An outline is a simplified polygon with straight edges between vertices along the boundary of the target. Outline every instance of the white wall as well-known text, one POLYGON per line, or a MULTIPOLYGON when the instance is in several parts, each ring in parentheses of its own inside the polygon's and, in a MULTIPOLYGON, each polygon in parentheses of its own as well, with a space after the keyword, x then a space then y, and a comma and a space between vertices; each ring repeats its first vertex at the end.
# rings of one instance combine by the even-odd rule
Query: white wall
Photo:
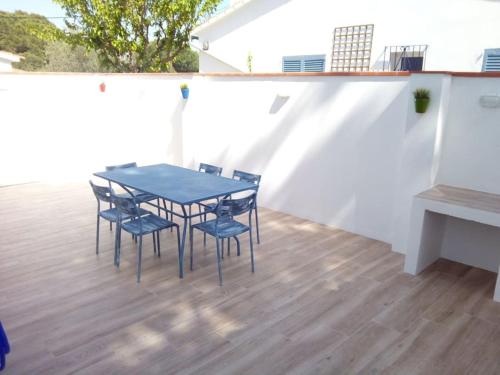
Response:
POLYGON ((130 75, 105 75, 37 74, 33 75, 1 74, 0 79, 0 106, 2 135, 0 185, 37 180, 78 178, 103 169, 105 165, 131 161, 146 164, 164 160, 180 163, 182 110, 186 102, 181 99, 179 86, 181 82, 189 82, 192 76, 169 78, 164 76, 130 75), (106 85, 106 91, 101 93, 98 86, 103 81, 106 85))
POLYGON ((203 92, 189 100, 191 109, 185 114, 183 127, 187 154, 192 156, 192 167, 204 161, 224 166, 224 174, 230 176, 234 168, 240 169, 264 175, 259 200, 264 206, 387 241, 391 230, 395 180, 408 104, 408 78, 348 77, 317 77, 284 79, 232 78, 210 78, 210 83, 199 88, 203 92))
POLYGON ((241 72, 241 71, 222 61, 203 51, 204 50, 199 50, 199 67, 200 67, 199 71, 200 73, 231 72, 241 72))
POLYGON ((364 76, 360 77, 324 76, 252 76, 104 75, 0 74, 0 104, 2 135, 0 185, 40 180, 85 179, 108 164, 136 161, 141 164, 166 162, 195 168, 200 161, 224 166, 224 175, 229 176, 235 168, 263 175, 260 197, 260 205, 392 243, 394 250, 405 252, 412 195, 439 183, 500 193, 500 144, 499 109, 486 109, 479 106, 479 95, 500 91, 500 78, 467 78, 433 74, 416 74, 409 76, 364 76), (427 114, 415 114, 411 92, 418 87, 431 88, 432 102, 427 114), (188 82, 191 90, 189 100, 182 100, 179 87, 180 82, 188 82), (106 82, 106 93, 100 93, 98 85, 106 82))
POLYGON ((481 95, 500 94, 500 78, 463 78, 457 77, 453 79, 448 115, 448 123, 446 135, 443 140, 443 153, 437 183, 453 185, 500 194, 500 108, 484 108, 478 104, 481 95))
POLYGON ((12 61, 5 59, 4 60, 1 56, 0 59, 0 72, 10 72, 13 70, 12 65, 12 61))
POLYGON ((443 240, 441 250, 442 257, 491 271, 492 272, 498 272, 498 268, 500 264, 500 251, 498 251, 498 245, 500 242, 500 228, 471 221, 450 217, 445 217, 445 227, 443 231, 443 240))
POLYGON ((286 55, 326 54, 326 69, 330 70, 330 57, 334 27, 362 24, 375 24, 371 62, 373 67, 382 58, 385 46, 398 45, 429 44, 425 70, 472 71, 481 71, 483 49, 500 47, 500 34, 492 31, 497 29, 500 2, 488 0, 421 0, 417 2, 405 0, 354 0, 345 2, 318 0, 253 0, 214 22, 203 25, 193 33, 200 37, 200 42, 207 40, 210 44, 209 53, 243 71, 247 71, 247 54, 252 51, 254 72, 280 72, 282 57, 286 55))
POLYGON ((441 145, 447 119, 451 80, 451 75, 422 75, 413 74, 410 79, 407 100, 408 110, 403 125, 400 129, 401 133, 400 138, 402 143, 401 152, 397 157, 398 163, 398 172, 395 177, 394 200, 394 209, 391 241, 393 250, 400 252, 405 252, 409 226, 412 202, 410 198, 436 184, 437 171, 441 157, 441 145), (411 93, 420 87, 424 87, 431 90, 431 102, 427 114, 417 114, 414 109, 414 100, 411 93))

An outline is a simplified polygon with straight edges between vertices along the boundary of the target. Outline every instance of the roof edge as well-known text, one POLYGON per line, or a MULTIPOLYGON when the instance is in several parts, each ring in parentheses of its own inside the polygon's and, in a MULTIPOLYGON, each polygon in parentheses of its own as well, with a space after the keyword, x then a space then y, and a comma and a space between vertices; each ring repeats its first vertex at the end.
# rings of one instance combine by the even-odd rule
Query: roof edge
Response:
POLYGON ((230 6, 222 11, 210 17, 205 21, 197 26, 193 29, 192 33, 195 33, 201 31, 207 27, 231 14, 235 11, 253 0, 239 0, 239 1, 230 6))

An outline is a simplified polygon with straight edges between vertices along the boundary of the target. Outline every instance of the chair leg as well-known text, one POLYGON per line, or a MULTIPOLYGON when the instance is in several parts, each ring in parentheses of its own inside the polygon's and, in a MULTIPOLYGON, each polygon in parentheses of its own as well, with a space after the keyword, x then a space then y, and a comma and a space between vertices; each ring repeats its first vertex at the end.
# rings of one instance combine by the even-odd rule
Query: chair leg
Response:
POLYGON ((99 253, 99 235, 100 217, 98 213, 97 218, 96 235, 96 255, 100 254, 99 253))
POLYGON ((121 247, 121 229, 120 225, 117 224, 115 229, 116 229, 115 249, 115 266, 118 267, 119 267, 120 263, 121 247))
POLYGON ((158 216, 161 216, 160 201, 159 197, 158 199, 157 197, 157 206, 158 216))
POLYGON ((165 213, 167 221, 169 217, 169 216, 168 212, 166 208, 166 203, 165 199, 162 199, 163 206, 165 213))
MULTIPOLYGON (((204 235, 203 242, 205 248, 206 246, 206 242, 207 236, 205 231, 203 235, 204 235)), ((207 220, 207 215, 205 210, 203 217, 203 221, 206 222, 207 220)), ((200 218, 201 220, 201 215, 200 218)))
POLYGON ((223 282, 222 279, 222 264, 220 248, 219 243, 219 238, 217 237, 215 237, 216 241, 217 257, 218 274, 219 278, 219 283, 221 287, 223 282))
POLYGON ((224 238, 222 238, 221 241, 221 258, 224 259, 224 238))
POLYGON ((156 232, 157 240, 157 249, 158 257, 162 256, 161 255, 160 248, 160 231, 158 231, 156 232))
POLYGON ((193 269, 193 229, 195 228, 191 227, 190 226, 189 233, 190 251, 190 271, 194 270, 193 269))
POLYGON ((157 252, 156 236, 155 232, 152 232, 153 242, 154 254, 158 253, 157 252))
POLYGON ((230 237, 228 237, 227 240, 227 255, 230 256, 230 237))
MULTIPOLYGON (((201 215, 202 208, 200 204, 199 203, 197 204, 198 208, 198 213, 200 213, 201 215)), ((200 222, 202 222, 202 215, 199 216, 200 222)))
POLYGON ((235 236, 232 238, 234 238, 237 244, 237 256, 240 256, 240 243, 239 239, 235 236))
POLYGON ((256 228, 257 240, 257 244, 260 244, 260 238, 259 227, 258 212, 257 205, 255 205, 255 214, 256 228))
POLYGON ((142 253, 142 235, 143 234, 139 235, 139 239, 137 253, 137 283, 139 283, 140 282, 141 274, 142 253))
MULTIPOLYGON (((170 221, 173 222, 173 202, 170 202, 170 212, 171 210, 170 217, 170 221)), ((173 227, 170 228, 171 232, 173 231, 173 227)))
MULTIPOLYGON (((110 231, 112 231, 112 222, 110 221, 109 223, 110 231)), ((109 209, 112 209, 112 204, 113 203, 109 202, 109 209)))
POLYGON ((176 225, 177 236, 178 248, 178 253, 179 259, 181 254, 181 249, 180 234, 180 230, 178 225, 176 225))
POLYGON ((253 245, 252 233, 252 229, 250 226, 249 235, 250 242, 251 260, 251 265, 252 273, 255 272, 254 258, 253 245))

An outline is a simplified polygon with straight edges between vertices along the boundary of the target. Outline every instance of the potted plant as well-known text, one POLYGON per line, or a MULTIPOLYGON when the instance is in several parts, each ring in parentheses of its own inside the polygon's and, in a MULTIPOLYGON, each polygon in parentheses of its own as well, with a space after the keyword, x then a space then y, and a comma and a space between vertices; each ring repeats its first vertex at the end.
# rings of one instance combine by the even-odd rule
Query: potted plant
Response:
POLYGON ((184 83, 180 85, 180 87, 182 94, 183 99, 188 99, 189 95, 189 88, 187 84, 185 83, 184 83))
POLYGON ((413 94, 415 99, 415 111, 418 113, 425 113, 427 110, 430 100, 430 90, 422 88, 419 88, 415 90, 413 94))

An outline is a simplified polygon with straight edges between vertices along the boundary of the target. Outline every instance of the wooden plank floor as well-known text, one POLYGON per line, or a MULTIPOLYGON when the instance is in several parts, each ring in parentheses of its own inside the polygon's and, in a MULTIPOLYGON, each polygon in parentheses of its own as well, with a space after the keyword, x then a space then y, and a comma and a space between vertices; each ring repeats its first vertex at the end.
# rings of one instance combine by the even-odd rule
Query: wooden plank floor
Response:
POLYGON ((86 182, 60 185, 32 184, 0 188, 0 318, 8 330, 12 346, 6 374, 307 374, 500 374, 500 305, 492 302, 495 274, 448 261, 440 261, 418 277, 402 274, 403 256, 391 252, 387 244, 265 209, 261 210, 262 244, 256 248, 256 273, 251 275, 247 238, 242 238, 242 256, 231 255, 223 260, 225 287, 218 287, 213 241, 204 249, 199 235, 195 239, 195 270, 181 280, 177 277, 175 238, 170 232, 162 233, 162 258, 154 257, 150 238, 145 240, 142 284, 135 283, 135 251, 129 238, 123 238, 123 257, 120 271, 113 267, 113 234, 102 224, 101 255, 94 254, 96 203, 86 182))

